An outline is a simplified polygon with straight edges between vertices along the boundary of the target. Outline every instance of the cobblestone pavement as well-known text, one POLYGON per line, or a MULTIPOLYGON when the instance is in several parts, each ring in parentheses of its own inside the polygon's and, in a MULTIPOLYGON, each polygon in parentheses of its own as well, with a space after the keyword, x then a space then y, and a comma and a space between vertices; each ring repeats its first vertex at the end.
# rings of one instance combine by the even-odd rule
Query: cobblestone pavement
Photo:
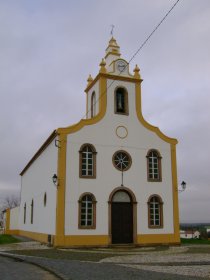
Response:
POLYGON ((41 268, 34 265, 23 262, 22 262, 9 258, 1 257, 0 255, 0 279, 3 280, 21 280, 23 279, 28 280, 26 279, 35 280, 55 280, 60 279, 55 276, 47 271, 46 271, 41 268))
POLYGON ((127 267, 150 271, 166 273, 170 273, 178 275, 183 275, 195 277, 202 277, 210 280, 210 254, 187 254, 188 247, 170 247, 169 250, 161 252, 140 253, 133 255, 127 255, 108 258, 101 260, 101 262, 116 263, 127 267), (185 254, 179 254, 183 252, 185 254))
MULTIPOLYGON (((171 247, 167 250, 161 251, 151 251, 151 248, 135 248, 130 250, 120 251, 113 249, 78 250, 71 249, 70 251, 99 253, 100 252, 114 253, 119 252, 120 255, 109 258, 105 258, 98 263, 75 261, 56 259, 50 259, 37 257, 21 256, 15 256, 24 261, 28 261, 34 263, 54 272, 63 279, 67 280, 100 280, 120 280, 124 279, 129 280, 144 280, 142 279, 151 280, 199 280, 210 279, 210 254, 189 254, 187 245, 186 246, 171 247)), ((31 249, 48 249, 47 245, 42 245, 38 242, 27 242, 0 246, 0 251, 31 249)), ((0 254, 6 254, 4 251, 0 254)), ((17 280, 22 278, 13 278, 17 280)))
MULTIPOLYGON (((66 280, 128 280, 183 280, 204 280, 205 278, 186 276, 157 272, 127 267, 122 266, 109 263, 100 263, 86 262, 63 260, 56 260, 43 258, 25 257, 19 257, 20 259, 27 260, 34 263, 53 271, 63 279, 66 280)), ((21 278, 15 278, 18 279, 23 279, 21 278)), ((25 280, 28 278, 23 278, 25 280)))

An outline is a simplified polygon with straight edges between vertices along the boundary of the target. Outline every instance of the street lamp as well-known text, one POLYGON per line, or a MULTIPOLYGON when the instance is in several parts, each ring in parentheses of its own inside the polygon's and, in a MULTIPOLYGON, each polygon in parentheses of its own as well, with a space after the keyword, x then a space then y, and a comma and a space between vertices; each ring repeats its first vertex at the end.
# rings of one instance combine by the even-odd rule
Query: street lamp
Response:
POLYGON ((58 178, 56 174, 54 174, 52 178, 52 180, 55 186, 58 186, 58 178))
POLYGON ((184 181, 182 181, 181 185, 181 189, 180 189, 177 191, 181 192, 185 191, 186 187, 186 182, 184 181))

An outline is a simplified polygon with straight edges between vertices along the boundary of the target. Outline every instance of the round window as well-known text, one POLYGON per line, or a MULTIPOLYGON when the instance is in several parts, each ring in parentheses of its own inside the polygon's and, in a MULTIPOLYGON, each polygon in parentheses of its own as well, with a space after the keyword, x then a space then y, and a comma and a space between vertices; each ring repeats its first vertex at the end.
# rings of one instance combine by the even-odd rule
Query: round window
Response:
POLYGON ((113 163, 116 169, 120 170, 121 171, 125 171, 129 169, 131 165, 132 162, 131 157, 127 152, 123 151, 117 151, 113 156, 113 163))

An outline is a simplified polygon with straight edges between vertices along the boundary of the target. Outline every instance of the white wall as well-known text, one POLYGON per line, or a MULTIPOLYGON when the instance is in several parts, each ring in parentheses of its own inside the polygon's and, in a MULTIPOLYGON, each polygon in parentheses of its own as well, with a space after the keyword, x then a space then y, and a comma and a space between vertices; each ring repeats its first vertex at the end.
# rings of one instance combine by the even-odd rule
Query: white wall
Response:
POLYGON ((41 233, 51 234, 55 234, 56 208, 56 194, 57 190, 55 185, 53 184, 52 179, 53 174, 57 174, 57 165, 58 149, 55 145, 54 139, 52 142, 33 163, 29 168, 23 175, 22 178, 21 196, 20 215, 19 222, 21 230, 30 231, 41 233), (33 224, 31 224, 31 204, 33 198, 34 203, 34 207, 33 224), (24 225, 24 206, 26 202, 26 222, 24 225), (46 206, 44 206, 44 196, 45 192, 47 195, 47 199, 46 206))
MULTIPOLYGON (((84 127, 79 131, 68 136, 67 145, 67 171, 65 213, 65 234, 69 235, 104 234, 108 234, 108 201, 110 193, 121 184, 121 172, 115 169, 112 163, 112 157, 115 152, 122 149, 128 152, 132 158, 132 165, 130 169, 124 173, 124 185, 134 192, 137 200, 137 228, 138 234, 153 234, 174 233, 173 218, 172 181, 171 174, 171 158, 170 145, 158 137, 155 133, 148 130, 142 126, 136 116, 135 95, 135 85, 131 83, 123 81, 116 81, 108 88, 107 99, 107 107, 106 116, 97 124, 84 127), (95 195, 97 202, 96 207, 97 211, 96 218, 96 230, 90 230, 78 229, 78 200, 81 194, 89 191, 95 195), (97 170, 96 179, 83 179, 79 178, 79 152, 80 146, 85 143, 90 143, 95 146, 97 153, 97 170), (148 229, 148 208, 147 203, 148 199, 151 194, 156 194, 160 195, 163 201, 163 208, 164 228, 160 229, 148 229), (149 149, 158 149, 162 157, 162 182, 147 182, 147 173, 146 156, 149 149), (126 88, 128 92, 129 104, 129 116, 114 114, 114 91, 117 86, 122 86, 126 88), (128 131, 128 136, 124 140, 116 136, 116 129, 119 126, 125 126, 128 131)), ((112 81, 110 79, 107 84, 110 85, 112 81)))
POLYGON ((10 228, 8 229, 13 230, 18 230, 19 228, 19 216, 20 208, 19 206, 11 209, 10 210, 10 228))

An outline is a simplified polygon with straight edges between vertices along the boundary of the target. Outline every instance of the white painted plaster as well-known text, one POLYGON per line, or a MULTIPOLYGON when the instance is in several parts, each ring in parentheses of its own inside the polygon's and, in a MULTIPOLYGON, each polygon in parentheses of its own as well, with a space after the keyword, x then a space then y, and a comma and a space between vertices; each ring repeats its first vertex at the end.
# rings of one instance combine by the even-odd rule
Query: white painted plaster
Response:
POLYGON ((21 197, 20 212, 19 223, 21 231, 22 230, 50 234, 55 234, 56 210, 56 195, 57 189, 55 185, 53 184, 52 179, 53 174, 57 174, 57 159, 58 149, 55 145, 55 141, 53 141, 32 164, 26 172, 22 175, 21 197), (31 224, 31 204, 33 198, 34 204, 34 211, 33 224, 31 224), (26 202, 26 222, 24 225, 24 206, 26 202), (46 192, 47 198, 46 206, 44 206, 44 195, 46 192))
POLYGON ((19 214, 20 208, 19 206, 11 209, 10 210, 10 224, 9 229, 12 230, 18 230, 19 228, 19 214))
POLYGON ((135 85, 131 83, 123 81, 116 81, 108 80, 107 103, 107 108, 105 117, 99 123, 84 127, 77 132, 69 135, 67 139, 67 156, 66 189, 65 214, 65 235, 79 235, 108 234, 108 201, 110 193, 121 184, 121 172, 117 170, 112 163, 112 157, 115 152, 122 149, 128 152, 132 158, 132 167, 124 173, 124 185, 132 191, 136 197, 137 203, 137 234, 161 234, 174 232, 173 215, 172 181, 171 172, 171 157, 170 144, 165 142, 161 139, 153 132, 143 127, 137 118, 136 114, 135 95, 135 85), (96 229, 86 230, 78 229, 78 200, 81 194, 87 192, 91 192, 96 198, 97 202, 96 229), (96 179, 83 179, 79 178, 79 152, 80 146, 85 143, 90 143, 96 148, 97 154, 97 171, 96 179), (147 202, 150 195, 157 194, 163 199, 163 208, 164 228, 160 229, 148 229, 148 209, 147 202), (162 182, 147 182, 147 172, 146 157, 148 150, 153 148, 158 150, 162 157, 162 182), (114 113, 114 91, 117 86, 122 86, 126 88, 128 92, 129 106, 129 115, 118 115, 114 113), (119 126, 125 126, 128 131, 128 136, 121 140, 116 134, 116 128, 119 126))

